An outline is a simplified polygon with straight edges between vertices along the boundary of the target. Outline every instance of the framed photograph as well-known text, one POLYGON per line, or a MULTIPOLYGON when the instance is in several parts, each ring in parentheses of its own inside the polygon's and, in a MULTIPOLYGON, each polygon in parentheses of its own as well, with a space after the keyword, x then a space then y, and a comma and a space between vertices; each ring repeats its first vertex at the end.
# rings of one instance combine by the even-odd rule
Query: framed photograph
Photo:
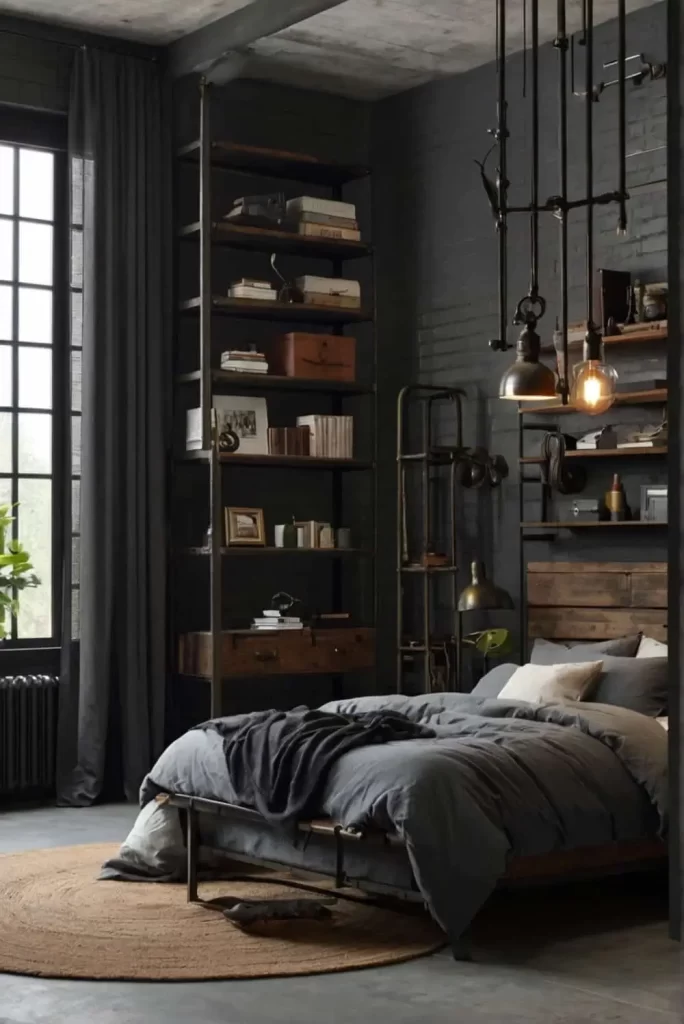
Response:
POLYGON ((264 514, 262 509, 250 508, 227 507, 224 509, 226 542, 227 546, 237 546, 248 545, 265 546, 264 514))
POLYGON ((214 395, 213 403, 216 414, 219 437, 224 436, 232 441, 231 447, 224 449, 241 455, 265 455, 269 454, 268 441, 268 420, 266 399, 262 397, 214 395))
POLYGON ((641 520, 645 521, 667 523, 668 519, 668 485, 642 485, 641 490, 641 520))

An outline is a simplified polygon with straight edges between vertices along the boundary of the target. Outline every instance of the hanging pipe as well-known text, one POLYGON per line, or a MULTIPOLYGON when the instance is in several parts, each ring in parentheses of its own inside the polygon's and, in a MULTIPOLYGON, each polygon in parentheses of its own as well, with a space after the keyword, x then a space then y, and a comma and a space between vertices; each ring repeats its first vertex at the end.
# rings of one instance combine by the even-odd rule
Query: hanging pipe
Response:
POLYGON ((557 36, 555 43, 559 55, 558 68, 559 182, 558 212, 560 219, 559 268, 560 280, 560 322, 559 326, 561 349, 558 360, 559 376, 559 388, 563 404, 567 404, 569 395, 568 368, 569 364, 568 349, 568 211, 567 207, 568 189, 568 179, 567 71, 568 40, 566 18, 566 0, 557 0, 557 36))
POLYGON ((534 302, 538 297, 539 288, 538 281, 539 221, 539 36, 539 0, 532 0, 531 19, 532 67, 531 73, 532 83, 532 127, 531 214, 530 232, 531 238, 531 266, 530 297, 534 302))
POLYGON ((585 61, 585 135, 586 157, 586 199, 587 203, 586 244, 587 333, 593 329, 594 266, 593 239, 594 212, 593 197, 593 105, 594 101, 593 86, 594 32, 594 0, 585 0, 586 14, 585 32, 586 48, 585 61))
POLYGON ((625 0, 617 0, 618 14, 618 91, 619 113, 619 180, 618 187, 619 197, 618 234, 625 234, 627 227, 627 217, 626 202, 628 197, 626 182, 626 98, 625 94, 626 80, 626 9, 625 0))
POLYGON ((507 173, 507 137, 506 62, 506 0, 496 0, 496 56, 498 80, 497 121, 496 137, 498 146, 497 213, 497 230, 499 246, 498 259, 499 299, 499 337, 489 343, 491 348, 504 351, 508 348, 507 339, 507 193, 508 186, 507 173))

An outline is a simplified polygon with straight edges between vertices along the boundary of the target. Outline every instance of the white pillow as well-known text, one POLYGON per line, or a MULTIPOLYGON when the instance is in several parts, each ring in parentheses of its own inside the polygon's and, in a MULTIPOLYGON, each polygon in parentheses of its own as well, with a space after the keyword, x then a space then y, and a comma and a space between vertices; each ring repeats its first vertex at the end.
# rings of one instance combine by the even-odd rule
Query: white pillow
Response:
POLYGON ((643 636, 641 640, 637 651, 636 658, 641 658, 668 657, 668 645, 649 637, 643 636))
POLYGON ((500 692, 499 699, 521 700, 532 703, 540 703, 566 701, 579 701, 597 680, 602 670, 603 661, 542 665, 527 664, 518 668, 500 692))
POLYGON ((660 726, 667 731, 669 731, 669 721, 668 716, 659 716, 656 720, 660 726))

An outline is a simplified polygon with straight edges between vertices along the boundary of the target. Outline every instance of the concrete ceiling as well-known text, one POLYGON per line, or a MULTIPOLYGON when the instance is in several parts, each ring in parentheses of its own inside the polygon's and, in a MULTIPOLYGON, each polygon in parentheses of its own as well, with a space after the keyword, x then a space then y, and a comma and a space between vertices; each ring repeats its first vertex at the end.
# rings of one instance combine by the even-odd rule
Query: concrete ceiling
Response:
MULTIPOLYGON (((335 92, 364 99, 375 99, 491 61, 494 56, 494 0, 347 0, 340 5, 250 45, 251 58, 245 72, 251 76, 289 84, 335 92)), ((252 0, 0 0, 0 12, 36 17, 70 26, 134 39, 163 45, 248 5, 252 0)), ((522 0, 508 0, 510 51, 522 49, 522 0)), ((549 0, 540 0, 540 33, 545 42, 555 34, 555 5, 549 0)), ((615 17, 616 0, 595 0, 596 23, 615 17)), ((578 27, 581 0, 568 0, 569 28, 578 27)), ((659 0, 627 0, 628 11, 649 5, 659 0)))

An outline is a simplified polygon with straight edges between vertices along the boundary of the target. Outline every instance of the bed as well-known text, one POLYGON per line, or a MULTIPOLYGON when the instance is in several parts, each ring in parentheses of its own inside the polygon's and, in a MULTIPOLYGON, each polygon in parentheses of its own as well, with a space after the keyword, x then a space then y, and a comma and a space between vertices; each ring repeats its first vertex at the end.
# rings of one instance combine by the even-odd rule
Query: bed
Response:
MULTIPOLYGON (((628 870, 666 860, 667 732, 651 717, 632 709, 585 700, 568 705, 542 704, 464 694, 433 694, 414 698, 400 696, 360 698, 323 707, 349 712, 389 708, 434 728, 437 737, 354 750, 339 759, 329 774, 318 819, 298 823, 298 840, 267 826, 257 811, 236 805, 220 735, 210 731, 192 731, 179 739, 163 754, 142 785, 141 804, 185 815, 189 899, 197 899, 197 849, 201 843, 247 863, 300 869, 333 878, 337 887, 352 886, 372 895, 424 901, 458 952, 470 922, 497 885, 628 870)), ((665 565, 534 563, 528 573, 529 636, 557 640, 610 640, 642 626, 655 640, 663 636, 665 565)))

